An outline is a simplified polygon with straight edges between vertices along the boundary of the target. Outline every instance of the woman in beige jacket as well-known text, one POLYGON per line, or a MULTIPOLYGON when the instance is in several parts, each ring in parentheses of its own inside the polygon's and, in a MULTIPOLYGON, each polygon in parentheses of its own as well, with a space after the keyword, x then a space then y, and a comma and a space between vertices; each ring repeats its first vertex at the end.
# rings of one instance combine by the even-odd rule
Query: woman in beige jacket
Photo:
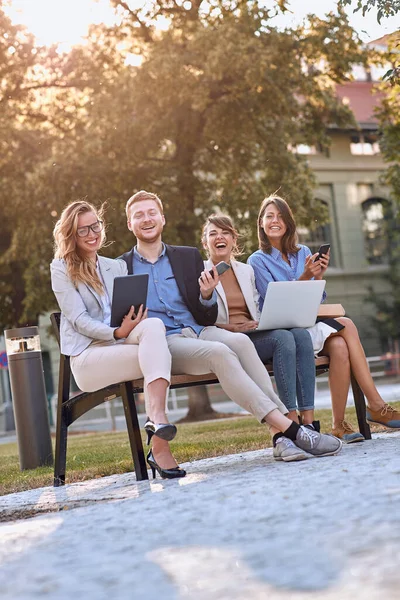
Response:
POLYGON ((299 423, 298 411, 303 423, 319 430, 319 423, 314 420, 315 369, 312 340, 307 330, 299 328, 287 330, 280 329, 267 331, 256 331, 259 319, 258 294, 255 284, 254 272, 250 265, 239 262, 234 258, 239 254, 238 245, 238 234, 229 217, 224 215, 210 215, 203 228, 202 243, 209 257, 205 264, 209 269, 221 261, 227 262, 232 267, 220 276, 220 281, 216 287, 218 307, 217 325, 230 331, 246 333, 252 340, 263 363, 273 360, 274 374, 279 396, 289 410, 288 417, 299 423))

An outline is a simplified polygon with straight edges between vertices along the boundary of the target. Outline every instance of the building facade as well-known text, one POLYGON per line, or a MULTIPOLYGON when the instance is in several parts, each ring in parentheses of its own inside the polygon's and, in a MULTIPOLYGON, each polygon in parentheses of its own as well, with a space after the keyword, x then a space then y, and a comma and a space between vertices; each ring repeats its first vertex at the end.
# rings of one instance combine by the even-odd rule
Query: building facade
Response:
POLYGON ((337 87, 338 95, 353 111, 358 126, 353 129, 341 130, 334 128, 330 130, 331 146, 328 152, 318 152, 312 148, 303 147, 301 151, 308 154, 310 163, 319 184, 315 193, 315 201, 324 205, 329 218, 328 222, 312 231, 302 229, 300 239, 316 251, 321 243, 331 243, 331 265, 326 272, 328 303, 342 303, 348 316, 356 323, 367 355, 379 355, 382 351, 382 343, 373 319, 375 308, 369 300, 371 288, 381 295, 391 294, 385 277, 388 270, 388 249, 384 229, 384 211, 386 203, 390 202, 390 191, 381 185, 380 178, 385 167, 379 150, 378 124, 373 110, 379 101, 379 94, 374 93, 374 85, 366 76, 364 81, 354 81, 337 87))

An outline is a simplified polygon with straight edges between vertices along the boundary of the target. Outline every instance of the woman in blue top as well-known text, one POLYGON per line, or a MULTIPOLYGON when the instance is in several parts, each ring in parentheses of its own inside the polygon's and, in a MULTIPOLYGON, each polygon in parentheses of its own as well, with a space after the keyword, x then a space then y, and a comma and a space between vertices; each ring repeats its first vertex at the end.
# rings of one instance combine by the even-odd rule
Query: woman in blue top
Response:
MULTIPOLYGON (((374 384, 356 326, 349 318, 342 317, 325 323, 320 323, 309 330, 313 340, 314 350, 330 357, 329 381, 332 400, 332 416, 333 422, 332 433, 346 442, 364 441, 363 435, 354 431, 349 423, 345 421, 345 411, 350 383, 350 372, 352 371, 367 399, 367 420, 371 423, 377 423, 393 428, 400 428, 400 413, 384 402, 374 384)), ((285 200, 275 195, 263 199, 258 217, 258 234, 260 249, 249 257, 248 262, 254 269, 257 290, 260 295, 260 308, 262 308, 268 284, 273 281, 286 281, 322 279, 329 264, 329 253, 316 260, 318 254, 312 254, 309 248, 299 245, 294 217, 289 206, 285 200)))

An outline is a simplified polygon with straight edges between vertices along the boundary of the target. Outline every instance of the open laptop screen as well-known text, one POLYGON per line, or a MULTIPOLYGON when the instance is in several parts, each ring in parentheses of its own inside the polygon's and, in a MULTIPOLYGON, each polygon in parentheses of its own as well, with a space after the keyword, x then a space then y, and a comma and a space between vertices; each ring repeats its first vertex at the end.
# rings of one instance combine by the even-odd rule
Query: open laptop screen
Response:
POLYGON ((287 329, 297 327, 306 328, 314 325, 316 321, 319 307, 326 283, 325 280, 297 281, 273 282, 269 283, 258 328, 258 330, 287 329))

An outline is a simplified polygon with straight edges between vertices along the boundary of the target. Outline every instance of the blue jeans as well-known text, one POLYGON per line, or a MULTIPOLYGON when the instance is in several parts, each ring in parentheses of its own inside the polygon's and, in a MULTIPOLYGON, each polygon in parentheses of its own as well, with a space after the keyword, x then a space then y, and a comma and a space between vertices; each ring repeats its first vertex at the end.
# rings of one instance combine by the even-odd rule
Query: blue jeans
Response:
POLYGON ((302 411, 314 409, 315 379, 315 367, 313 347, 311 337, 306 329, 298 328, 288 330, 284 329, 248 332, 247 334, 253 342, 260 357, 264 363, 272 358, 275 379, 279 396, 289 411, 296 410, 302 411))

